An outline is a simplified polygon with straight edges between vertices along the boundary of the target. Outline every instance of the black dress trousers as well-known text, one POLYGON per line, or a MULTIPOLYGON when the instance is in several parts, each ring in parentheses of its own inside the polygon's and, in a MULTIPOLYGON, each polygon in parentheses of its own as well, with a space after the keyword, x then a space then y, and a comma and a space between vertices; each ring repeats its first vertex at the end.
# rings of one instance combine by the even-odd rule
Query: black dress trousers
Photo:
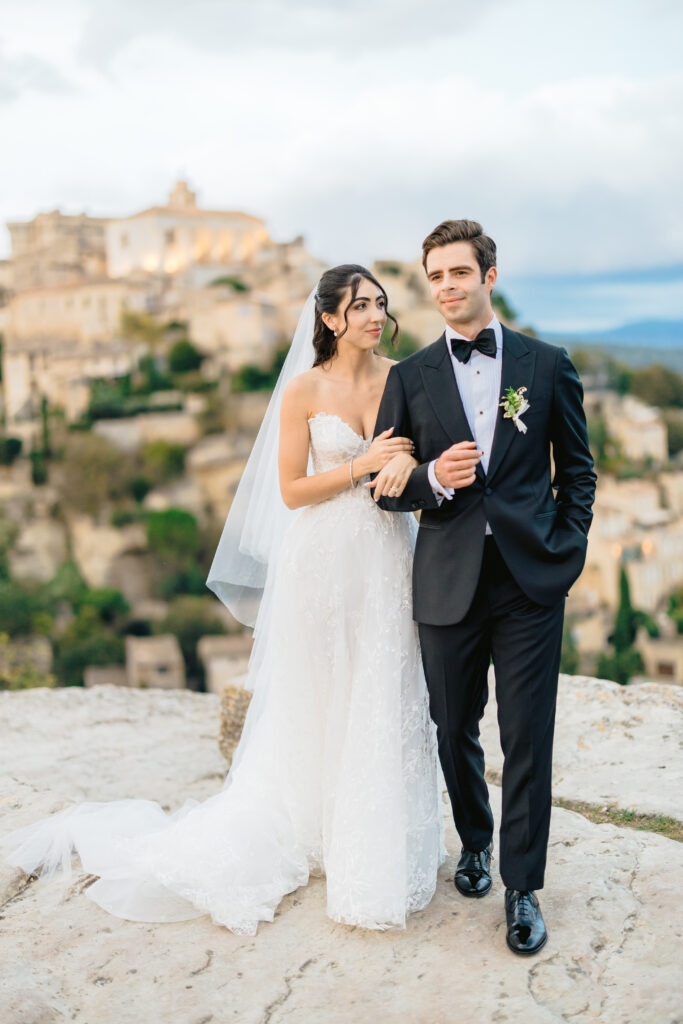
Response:
POLYGON ((437 727, 439 755, 459 835, 466 850, 483 850, 492 839, 493 821, 484 774, 484 756, 479 739, 479 725, 488 698, 487 673, 492 658, 495 670, 499 728, 504 758, 499 856, 501 874, 506 887, 523 890, 543 888, 551 807, 552 748, 565 599, 550 607, 537 604, 526 596, 508 570, 492 535, 486 538, 478 585, 470 609, 459 623, 442 626, 419 623, 419 633, 432 717, 437 727))

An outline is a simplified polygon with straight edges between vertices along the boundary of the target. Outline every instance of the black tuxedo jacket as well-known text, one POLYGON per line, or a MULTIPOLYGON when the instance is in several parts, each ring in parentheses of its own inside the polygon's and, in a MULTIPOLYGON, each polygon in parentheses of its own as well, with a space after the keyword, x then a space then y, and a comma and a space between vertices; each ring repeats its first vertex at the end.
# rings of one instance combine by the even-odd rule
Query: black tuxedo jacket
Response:
POLYGON ((596 480, 588 442, 581 381, 565 350, 503 327, 501 392, 526 385, 529 408, 522 418, 528 429, 523 435, 499 407, 487 474, 479 464, 474 483, 439 505, 428 481, 428 464, 454 443, 472 439, 444 337, 391 368, 379 410, 375 435, 394 425, 396 435, 413 439, 419 463, 400 498, 381 497, 379 505, 387 511, 422 511, 413 567, 413 617, 419 622, 443 626, 461 621, 470 607, 479 578, 487 520, 507 566, 526 595, 538 604, 552 606, 564 597, 583 569, 596 480), (555 472, 551 479, 551 449, 555 472))

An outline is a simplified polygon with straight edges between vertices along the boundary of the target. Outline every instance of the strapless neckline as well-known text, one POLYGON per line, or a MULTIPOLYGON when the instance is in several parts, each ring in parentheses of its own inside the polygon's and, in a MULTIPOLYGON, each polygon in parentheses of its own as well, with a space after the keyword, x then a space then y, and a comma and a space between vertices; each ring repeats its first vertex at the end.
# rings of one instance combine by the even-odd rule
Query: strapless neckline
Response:
POLYGON ((373 438, 366 438, 355 430, 350 424, 337 414, 329 413, 325 411, 321 411, 307 418, 309 423, 321 417, 325 417, 337 420, 338 422, 342 424, 359 439, 366 443, 370 442, 373 438))

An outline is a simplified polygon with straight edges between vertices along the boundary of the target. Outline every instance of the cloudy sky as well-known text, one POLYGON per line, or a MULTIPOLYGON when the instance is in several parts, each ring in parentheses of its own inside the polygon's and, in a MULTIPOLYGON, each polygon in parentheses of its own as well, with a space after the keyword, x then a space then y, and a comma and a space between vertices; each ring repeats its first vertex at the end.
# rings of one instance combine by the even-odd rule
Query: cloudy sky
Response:
MULTIPOLYGON (((426 232, 445 217, 475 217, 498 241, 502 282, 527 320, 549 328, 608 326, 644 317, 683 317, 683 205, 680 200, 683 136, 682 6, 674 0, 465 0, 192 0, 6 0, 0 25, 0 221, 23 219, 48 209, 116 216, 162 201, 176 178, 186 176, 205 206, 241 209, 263 216, 278 240, 303 233, 314 253, 331 262, 414 257, 426 232)), ((2 228, 0 256, 9 252, 8 236, 2 228)))

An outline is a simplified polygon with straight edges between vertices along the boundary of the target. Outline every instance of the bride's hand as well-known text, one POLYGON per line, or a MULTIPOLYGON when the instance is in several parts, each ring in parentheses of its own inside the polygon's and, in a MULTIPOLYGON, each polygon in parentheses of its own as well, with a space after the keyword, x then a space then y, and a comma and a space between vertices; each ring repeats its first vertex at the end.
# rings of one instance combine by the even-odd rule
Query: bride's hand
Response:
POLYGON ((403 492, 410 476, 419 463, 413 456, 407 453, 400 453, 392 458, 382 469, 374 480, 365 485, 375 490, 373 496, 376 501, 384 495, 391 497, 399 497, 403 492))
POLYGON ((381 471, 394 457, 402 453, 409 454, 415 449, 413 443, 409 438, 401 437, 392 437, 394 427, 391 427, 378 435, 372 442, 367 452, 355 460, 355 465, 362 464, 363 474, 381 471))

